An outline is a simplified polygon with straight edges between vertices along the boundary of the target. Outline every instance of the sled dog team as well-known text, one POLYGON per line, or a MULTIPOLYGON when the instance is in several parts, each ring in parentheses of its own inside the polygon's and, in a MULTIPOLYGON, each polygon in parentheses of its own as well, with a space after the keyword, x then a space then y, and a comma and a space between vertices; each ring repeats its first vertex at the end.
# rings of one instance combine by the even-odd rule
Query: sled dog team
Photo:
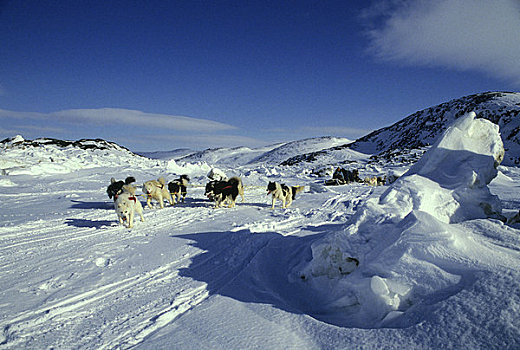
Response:
MULTIPOLYGON (((129 228, 133 227, 134 218, 136 214, 144 221, 143 211, 143 207, 136 194, 137 187, 132 184, 136 181, 134 177, 130 176, 123 181, 116 181, 113 177, 110 184, 107 188, 108 197, 114 200, 114 207, 120 224, 129 228)), ((142 186, 142 190, 147 199, 147 206, 152 209, 152 199, 159 203, 160 208, 164 208, 164 200, 168 201, 172 206, 179 202, 184 202, 187 192, 187 187, 190 180, 187 175, 182 175, 177 179, 172 181, 167 184, 163 176, 156 180, 146 181, 142 186)), ((205 196, 210 200, 215 202, 215 208, 219 208, 225 203, 229 208, 233 208, 239 195, 241 196, 241 201, 244 202, 244 187, 242 181, 239 177, 235 177, 227 178, 211 172, 208 176, 210 180, 205 187, 205 196)), ((272 195, 272 204, 271 208, 274 209, 276 200, 282 201, 282 207, 286 208, 290 206, 298 193, 304 191, 304 186, 288 186, 275 182, 269 182, 267 189, 267 195, 272 195)))
POLYGON ((366 184, 370 186, 379 186, 387 184, 396 180, 392 178, 387 178, 387 175, 382 176, 378 176, 366 177, 363 179, 360 178, 358 169, 350 170, 339 167, 337 167, 332 176, 332 179, 325 181, 325 185, 329 186, 338 185, 343 185, 353 183, 362 183, 366 184))

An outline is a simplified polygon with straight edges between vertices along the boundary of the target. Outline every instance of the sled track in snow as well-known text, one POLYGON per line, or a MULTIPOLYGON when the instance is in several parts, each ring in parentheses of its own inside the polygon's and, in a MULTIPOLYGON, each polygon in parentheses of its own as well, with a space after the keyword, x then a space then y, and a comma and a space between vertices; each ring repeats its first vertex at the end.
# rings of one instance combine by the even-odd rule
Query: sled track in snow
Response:
MULTIPOLYGON (((25 293, 51 293, 42 300, 37 308, 19 313, 14 317, 1 323, 0 344, 9 347, 31 346, 31 339, 36 339, 42 334, 51 333, 61 341, 52 345, 58 347, 76 347, 96 345, 104 349, 131 347, 141 342, 148 336, 198 305, 210 296, 204 283, 179 276, 179 268, 187 267, 192 257, 188 254, 152 270, 122 279, 111 279, 82 290, 74 290, 74 279, 82 277, 85 272, 71 272, 70 267, 58 274, 54 271, 48 271, 43 267, 68 262, 78 262, 80 270, 86 264, 95 262, 100 270, 109 264, 110 259, 98 262, 94 260, 95 256, 110 256, 116 251, 122 252, 136 237, 143 240, 167 233, 170 228, 174 231, 198 221, 214 219, 228 214, 227 209, 218 210, 202 207, 194 208, 180 205, 161 209, 145 210, 145 222, 136 221, 134 228, 130 230, 115 224, 115 212, 108 210, 95 210, 77 215, 74 219, 84 223, 101 222, 105 225, 93 227, 74 226, 66 219, 54 219, 43 222, 39 221, 30 222, 18 227, 0 227, 0 251, 5 258, 0 271, 9 271, 19 264, 20 256, 24 257, 26 269, 32 271, 41 270, 41 275, 25 293), (94 314, 102 316, 103 323, 79 340, 70 333, 92 318, 94 314), (124 299, 123 308, 129 312, 118 313, 112 320, 107 305, 119 305, 124 299), (152 295, 142 303, 131 308, 127 305, 130 299, 141 300, 148 294, 152 295), (166 284, 175 286, 162 292, 159 287, 166 284), (37 252, 41 253, 43 257, 39 258, 37 252)), ((214 261, 230 254, 225 249, 197 265, 209 264, 214 269, 214 261)), ((220 283, 224 286, 230 276, 224 274, 220 283)), ((248 263, 240 261, 237 266, 248 263)), ((297 220, 291 219, 291 223, 296 224, 297 220)))
MULTIPOLYGON (((73 325, 88 316, 102 311, 108 299, 116 301, 129 291, 137 297, 147 292, 150 287, 163 281, 170 281, 178 277, 175 267, 186 259, 179 259, 154 270, 108 284, 102 285, 92 289, 46 305, 38 309, 22 313, 15 318, 2 325, 4 340, 0 345, 7 344, 14 347, 24 344, 25 339, 49 332, 57 332, 73 325)), ((168 307, 157 313, 157 309, 149 312, 147 307, 139 307, 137 313, 123 315, 113 323, 105 323, 101 333, 89 335, 94 338, 100 337, 104 334, 117 335, 116 337, 104 340, 105 345, 100 348, 108 349, 117 347, 121 348, 125 344, 134 345, 142 341, 144 337, 180 315, 207 298, 208 294, 203 285, 192 289, 186 286, 187 290, 179 291, 168 307), (135 319, 143 320, 128 329, 128 323, 135 319)), ((55 344, 58 348, 60 344, 55 344)))
MULTIPOLYGON (((74 274, 67 271, 60 275, 55 272, 47 276, 44 268, 43 274, 30 289, 42 293, 48 288, 55 300, 51 302, 44 300, 37 310, 22 312, 13 318, 4 320, 1 325, 0 344, 12 347, 28 345, 27 340, 49 332, 56 334, 75 327, 76 322, 81 324, 82 320, 90 317, 94 312, 103 313, 108 300, 131 299, 132 294, 138 299, 165 281, 178 280, 174 285, 183 290, 168 291, 176 295, 174 299, 166 302, 167 307, 146 306, 150 301, 128 314, 119 315, 113 323, 106 318, 102 333, 95 332, 89 336, 98 338, 104 334, 110 334, 115 338, 103 339, 104 348, 121 347, 123 343, 129 346, 137 344, 149 334, 171 321, 207 298, 208 293, 203 285, 190 286, 189 281, 180 281, 177 268, 185 266, 191 256, 187 255, 155 269, 122 279, 100 284, 86 290, 80 291, 71 290, 63 299, 57 297, 61 289, 68 287, 64 281, 74 274)), ((95 252, 100 257, 111 255, 114 250, 122 250, 136 238, 157 235, 171 227, 177 229, 190 223, 208 216, 208 210, 178 207, 155 210, 145 210, 145 222, 136 221, 133 231, 114 224, 116 219, 114 211, 98 210, 80 214, 74 219, 83 222, 97 221, 111 224, 110 226, 92 227, 75 227, 62 219, 30 222, 18 227, 0 227, 0 252, 4 258, 0 267, 0 271, 10 271, 19 264, 22 257, 27 270, 40 270, 39 266, 54 265, 69 261, 93 262, 95 252), (44 258, 37 258, 40 253, 44 258)), ((63 346, 67 347, 67 337, 64 333, 63 346)), ((104 262, 100 261, 98 266, 103 267, 104 262)))
MULTIPOLYGON (((301 207, 296 204, 288 209, 237 204, 235 209, 213 209, 207 201, 167 206, 163 209, 144 209, 145 222, 137 220, 131 230, 117 224, 115 212, 103 207, 70 210, 56 218, 27 222, 18 226, 0 227, 0 252, 5 257, 0 264, 0 272, 20 270, 20 257, 23 262, 23 269, 32 279, 22 293, 36 295, 36 305, 28 308, 22 307, 19 312, 3 320, 0 326, 0 345, 10 348, 29 347, 40 347, 46 344, 41 336, 53 333, 53 346, 57 348, 97 347, 103 349, 122 349, 134 347, 156 332, 196 307, 233 281, 268 244, 271 238, 268 234, 257 238, 254 233, 276 233, 287 236, 297 233, 304 227, 342 221, 356 204, 347 201, 353 194, 338 193, 324 203, 301 207), (166 241, 180 234, 182 239, 196 237, 198 222, 211 230, 213 221, 218 228, 229 227, 222 235, 210 232, 212 241, 201 241, 218 245, 206 251, 204 247, 189 243, 167 260, 124 268, 126 263, 136 265, 136 253, 149 251, 140 249, 155 240, 166 241), (64 266, 62 271, 47 267, 64 266), (239 218, 236 222, 233 213, 239 218), (185 227, 188 235, 183 234, 185 227)), ((261 203, 266 197, 263 191, 249 195, 261 203)), ((361 194, 362 189, 355 190, 361 194)))

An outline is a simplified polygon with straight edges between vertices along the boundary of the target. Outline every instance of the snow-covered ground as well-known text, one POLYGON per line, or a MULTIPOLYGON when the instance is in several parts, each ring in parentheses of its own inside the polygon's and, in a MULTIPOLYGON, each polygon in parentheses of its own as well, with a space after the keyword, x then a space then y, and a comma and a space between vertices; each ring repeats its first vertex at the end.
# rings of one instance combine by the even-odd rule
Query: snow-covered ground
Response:
MULTIPOLYGON (((328 187, 322 185, 326 178, 313 175, 315 169, 327 164, 302 163, 297 167, 282 167, 261 163, 222 168, 227 174, 241 176, 246 187, 244 204, 239 201, 235 208, 214 209, 203 193, 211 164, 150 160, 110 150, 63 150, 51 147, 2 149, 0 190, 0 348, 63 349, 93 348, 98 349, 351 349, 428 349, 435 348, 484 349, 518 349, 520 340, 520 224, 506 224, 496 218, 485 218, 501 209, 503 216, 512 217, 520 207, 520 168, 500 166, 497 173, 489 159, 499 153, 499 143, 492 129, 480 128, 456 132, 439 147, 434 146, 412 170, 392 186, 373 187, 362 184, 328 187), (105 193, 111 177, 135 176, 139 183, 162 176, 170 180, 185 172, 192 180, 186 202, 160 209, 145 209, 145 222, 137 221, 131 230, 118 225, 112 203, 105 193), (280 181, 290 185, 307 185, 289 209, 271 209, 265 188, 269 181, 280 181), (479 142, 455 142, 459 134, 475 137, 479 142), (476 174, 468 176, 468 167, 460 164, 469 164, 476 174), (481 145, 486 130, 488 143, 481 145)), ((370 166, 360 161, 362 176, 389 172, 391 168, 370 166)))

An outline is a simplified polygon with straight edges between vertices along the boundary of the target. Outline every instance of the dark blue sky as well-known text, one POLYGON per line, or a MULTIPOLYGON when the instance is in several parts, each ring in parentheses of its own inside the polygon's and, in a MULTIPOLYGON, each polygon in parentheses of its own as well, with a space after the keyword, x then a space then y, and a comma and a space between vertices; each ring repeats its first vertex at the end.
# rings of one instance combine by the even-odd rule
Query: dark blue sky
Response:
MULTIPOLYGON (((22 134, 25 138, 54 137, 70 139, 99 137, 115 141, 134 150, 164 150, 183 147, 199 149, 214 146, 254 146, 315 136, 334 135, 353 139, 373 130, 393 123, 418 110, 472 93, 494 90, 518 90, 520 73, 507 57, 517 54, 491 44, 499 37, 510 46, 518 42, 497 33, 483 39, 462 16, 430 27, 429 23, 459 10, 453 4, 483 12, 514 13, 510 18, 496 20, 497 25, 517 32, 520 15, 516 1, 501 0, 498 8, 489 9, 486 0, 438 0, 450 6, 437 7, 422 1, 309 1, 0 1, 0 138, 22 134), (497 66, 489 57, 502 56, 497 66)), ((479 25, 496 26, 492 20, 479 25)))

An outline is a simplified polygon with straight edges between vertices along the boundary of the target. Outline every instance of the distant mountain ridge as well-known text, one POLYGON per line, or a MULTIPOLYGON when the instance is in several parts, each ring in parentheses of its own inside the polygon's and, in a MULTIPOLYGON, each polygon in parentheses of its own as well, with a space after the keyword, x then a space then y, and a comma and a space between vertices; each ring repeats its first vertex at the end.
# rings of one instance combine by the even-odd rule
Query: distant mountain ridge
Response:
POLYGON ((36 147, 53 145, 61 148, 70 147, 68 146, 79 148, 84 150, 93 149, 101 150, 110 149, 132 153, 130 150, 113 142, 108 141, 101 139, 82 139, 74 141, 56 139, 54 138, 40 138, 32 140, 25 140, 22 136, 18 135, 12 138, 7 138, 1 141, 0 143, 4 148, 9 147, 25 147, 29 146, 36 147))
POLYGON ((67 173, 81 169, 97 167, 117 166, 130 167, 142 164, 154 164, 157 162, 137 155, 126 148, 115 143, 99 139, 83 139, 76 141, 67 141, 49 138, 41 138, 33 140, 25 140, 21 135, 0 141, 0 175, 8 175, 29 174, 33 175, 44 174, 67 173))
POLYGON ((323 163, 323 158, 332 152, 339 153, 352 150, 368 154, 373 154, 375 158, 379 157, 388 159, 394 156, 422 149, 433 144, 446 128, 456 119, 473 110, 477 114, 477 118, 483 118, 498 124, 506 152, 503 165, 520 165, 520 93, 512 92, 486 92, 467 96, 419 111, 389 126, 375 131, 359 139, 352 143, 339 146, 326 150, 300 155, 287 160, 283 164, 290 165, 302 162, 312 162, 317 161, 323 163))
POLYGON ((152 162, 156 164, 164 163, 195 164, 228 168, 235 168, 240 166, 269 164, 274 166, 295 155, 328 148, 350 142, 349 139, 330 136, 304 139, 285 143, 279 143, 257 148, 240 147, 207 149, 199 152, 183 149, 168 151, 135 153, 115 143, 101 139, 83 139, 75 141, 62 140, 51 138, 40 138, 33 140, 26 140, 21 135, 0 141, 0 166, 0 174, 43 173, 53 173, 68 172, 88 167, 112 165, 135 165, 141 162, 152 162))
MULTIPOLYGON (((333 165, 352 162, 371 157, 373 161, 398 162, 414 163, 421 155, 423 151, 430 146, 454 120, 473 110, 479 118, 485 118, 499 125, 506 152, 503 164, 520 166, 520 93, 512 92, 486 92, 466 96, 419 111, 389 126, 375 131, 353 142, 349 139, 337 137, 319 137, 275 144, 257 148, 240 147, 228 148, 215 148, 197 152, 185 149, 162 152, 151 152, 141 153, 143 157, 165 160, 173 159, 177 162, 194 163, 206 163, 213 166, 233 167, 258 164, 281 165, 293 165, 310 162, 319 165, 333 165)), ((64 159, 71 153, 70 149, 92 150, 96 151, 96 161, 100 161, 102 155, 110 153, 119 154, 125 158, 142 158, 139 155, 116 143, 99 139, 84 139, 76 141, 66 141, 49 138, 42 138, 34 140, 25 140, 20 135, 16 137, 0 141, 0 149, 18 149, 26 147, 53 147, 51 160, 64 159), (105 152, 112 149, 116 152, 105 152)), ((73 155, 84 163, 88 162, 89 155, 73 155)))
POLYGON ((197 152, 181 157, 174 159, 180 162, 204 162, 211 164, 230 167, 263 163, 274 165, 278 165, 287 159, 303 153, 312 152, 352 142, 352 141, 346 138, 326 136, 275 144, 257 148, 240 147, 228 148, 212 148, 197 152))

